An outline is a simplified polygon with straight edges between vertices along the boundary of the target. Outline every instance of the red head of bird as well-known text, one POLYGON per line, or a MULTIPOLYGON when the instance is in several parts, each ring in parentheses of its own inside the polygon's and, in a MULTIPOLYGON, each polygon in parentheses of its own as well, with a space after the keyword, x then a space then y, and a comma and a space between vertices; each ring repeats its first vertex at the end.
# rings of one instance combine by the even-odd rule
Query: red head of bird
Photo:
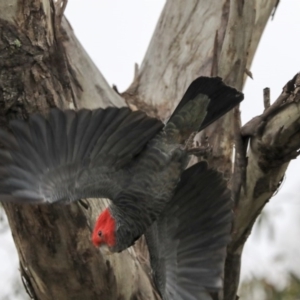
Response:
POLYGON ((116 222, 112 215, 111 214, 108 208, 107 207, 100 215, 97 220, 95 224, 94 229, 92 236, 92 240, 93 244, 97 247, 102 247, 100 246, 106 245, 111 249, 115 247, 116 243, 116 222))

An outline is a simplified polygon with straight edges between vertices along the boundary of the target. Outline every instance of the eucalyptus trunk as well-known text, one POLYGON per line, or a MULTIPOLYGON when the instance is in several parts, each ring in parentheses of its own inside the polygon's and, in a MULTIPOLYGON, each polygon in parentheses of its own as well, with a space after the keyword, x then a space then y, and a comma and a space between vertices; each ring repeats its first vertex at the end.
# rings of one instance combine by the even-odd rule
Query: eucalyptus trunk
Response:
MULTIPOLYGON (((5 127, 10 119, 25 118, 38 111, 45 115, 51 107, 70 108, 90 108, 128 105, 133 109, 140 109, 163 120, 169 117, 184 91, 192 80, 201 75, 222 77, 227 84, 242 90, 264 28, 278 0, 251 0, 247 1, 233 0, 167 0, 141 67, 136 67, 134 80, 128 89, 120 94, 110 87, 77 40, 69 24, 63 15, 67 1, 38 0, 12 1, 0 0, 0 126, 5 127)), ((91 245, 90 236, 95 219, 107 202, 84 199, 85 205, 75 203, 71 205, 27 206, 3 203, 7 215, 19 256, 22 275, 28 291, 34 299, 159 299, 151 278, 147 250, 143 239, 134 247, 119 254, 104 256, 91 245)), ((266 109, 262 115, 257 117, 241 128, 239 109, 235 109, 216 122, 195 138, 201 141, 207 138, 213 150, 208 159, 209 164, 225 172, 235 204, 235 215, 231 242, 228 248, 225 272, 224 300, 235 300, 239 280, 241 255, 243 246, 260 211, 279 186, 290 161, 298 155, 300 142, 298 76, 286 85, 282 94, 270 108, 266 102, 266 109), (234 148, 235 159, 232 160, 234 148)))

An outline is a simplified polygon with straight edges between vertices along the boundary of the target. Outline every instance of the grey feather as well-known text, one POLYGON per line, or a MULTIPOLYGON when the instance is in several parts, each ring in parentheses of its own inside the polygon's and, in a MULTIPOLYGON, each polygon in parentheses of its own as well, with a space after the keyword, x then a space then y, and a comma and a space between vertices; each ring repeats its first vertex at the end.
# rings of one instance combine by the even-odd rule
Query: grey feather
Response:
POLYGON ((10 123, 13 136, 0 130, 0 136, 4 137, 3 141, 7 143, 7 150, 0 150, 0 174, 2 173, 0 181, 0 194, 1 200, 17 198, 13 201, 32 202, 39 201, 43 202, 72 201, 85 197, 109 197, 113 199, 121 190, 124 172, 120 167, 130 163, 132 157, 138 154, 139 152, 156 133, 162 129, 163 125, 160 121, 147 117, 143 112, 132 112, 127 108, 108 108, 91 111, 83 109, 77 112, 68 111, 64 112, 58 109, 53 109, 50 113, 48 120, 40 115, 32 115, 28 123, 17 120, 10 123), (127 131, 131 130, 138 136, 137 140, 127 131), (11 194, 9 198, 7 194, 11 194))
POLYGON ((207 169, 207 163, 201 162, 184 171, 173 197, 157 220, 146 233, 146 237, 151 259, 154 279, 163 299, 182 300, 203 299, 211 299, 209 292, 219 291, 222 287, 222 277, 227 243, 229 242, 232 217, 230 192, 226 187, 226 183, 219 172, 207 169))
MULTIPOLYGON (((0 153, 0 199, 6 201, 35 202, 68 202, 84 198, 96 198, 105 197, 111 199, 110 212, 117 222, 116 245, 111 251, 121 251, 132 245, 158 217, 172 197, 181 175, 187 165, 189 153, 183 145, 191 133, 200 129, 221 116, 243 99, 243 95, 234 89, 223 84, 219 78, 210 78, 202 77, 195 80, 191 85, 166 126, 158 120, 149 117, 139 111, 133 112, 129 109, 112 107, 90 111, 85 109, 76 112, 70 111, 63 112, 57 109, 52 110, 48 119, 38 115, 30 117, 29 123, 21 121, 12 121, 10 126, 13 133, 0 132, 6 152, 0 153)), ((186 264, 174 273, 174 260, 178 255, 184 258, 187 253, 193 256, 196 248, 212 262, 211 258, 206 255, 203 245, 214 250, 217 245, 223 245, 223 234, 222 227, 215 229, 216 240, 205 235, 205 229, 210 233, 209 217, 215 206, 207 206, 207 214, 202 213, 202 220, 209 220, 205 223, 194 223, 192 227, 185 223, 187 211, 190 216, 197 219, 195 211, 201 208, 197 201, 198 183, 194 183, 190 191, 180 191, 185 187, 180 183, 176 193, 191 199, 187 208, 177 207, 181 200, 176 196, 172 208, 169 206, 173 223, 163 219, 160 224, 164 229, 160 232, 176 233, 178 237, 165 243, 165 249, 178 249, 166 257, 167 279, 165 285, 175 287, 179 284, 182 297, 186 292, 186 286, 192 291, 195 285, 187 275, 190 265, 200 261, 190 258, 185 260, 186 264), (191 235, 196 234, 192 228, 202 226, 202 237, 197 243, 182 234, 190 231, 191 235), (193 247, 187 248, 181 244, 183 240, 193 247), (180 284, 182 277, 186 280, 180 284), (184 225, 176 227, 179 223, 184 225)), ((205 286, 217 286, 209 281, 210 276, 205 282, 205 286)), ((180 179, 183 183, 190 170, 180 179)), ((208 194, 210 199, 216 194, 208 194)), ((198 278, 206 277, 201 273, 198 278)))

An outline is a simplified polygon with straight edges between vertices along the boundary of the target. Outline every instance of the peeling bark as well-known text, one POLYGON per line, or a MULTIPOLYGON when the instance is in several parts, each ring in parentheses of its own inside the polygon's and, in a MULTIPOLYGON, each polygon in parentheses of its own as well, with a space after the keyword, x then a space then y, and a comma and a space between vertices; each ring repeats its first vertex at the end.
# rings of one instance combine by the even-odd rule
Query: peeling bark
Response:
MULTIPOLYGON (((5 126, 8 120, 14 118, 27 118, 30 113, 38 111, 46 113, 52 106, 82 108, 106 107, 110 105, 123 106, 126 102, 132 109, 141 109, 164 120, 168 118, 189 83, 199 75, 220 76, 229 84, 241 90, 247 77, 251 72, 251 64, 265 25, 278 1, 274 0, 251 0, 247 1, 229 0, 191 0, 187 3, 179 0, 167 1, 140 69, 136 68, 134 81, 128 89, 120 95, 110 88, 75 37, 67 20, 61 17, 66 2, 59 1, 55 5, 51 0, 9 1, 0 0, 0 126, 5 126)), ((134 248, 117 255, 103 257, 89 242, 90 228, 103 205, 100 201, 87 201, 88 209, 77 203, 69 206, 21 206, 4 204, 19 254, 22 274, 32 295, 38 299, 158 299, 149 276, 147 252, 143 240, 134 248)), ((209 163, 226 174, 235 204, 235 219, 225 267, 224 300, 235 300, 240 271, 240 260, 243 246, 260 211, 278 188, 290 161, 298 155, 300 122, 299 107, 299 79, 296 75, 286 86, 276 102, 242 128, 238 108, 229 113, 195 138, 203 144, 207 139, 213 150, 208 159, 209 163), (234 146, 236 150, 234 164, 232 160, 234 146), (248 142, 251 146, 246 154, 248 142)))

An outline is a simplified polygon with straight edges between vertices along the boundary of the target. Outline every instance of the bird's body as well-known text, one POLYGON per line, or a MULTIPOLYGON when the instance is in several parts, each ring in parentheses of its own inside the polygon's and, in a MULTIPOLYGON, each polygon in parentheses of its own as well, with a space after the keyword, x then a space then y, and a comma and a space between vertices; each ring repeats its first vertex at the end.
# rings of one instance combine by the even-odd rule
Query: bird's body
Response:
MULTIPOLYGON (((164 147, 160 147, 163 133, 154 138, 146 147, 142 154, 133 161, 124 169, 119 172, 116 176, 122 179, 122 184, 118 193, 114 195, 114 199, 117 199, 118 205, 111 204, 109 209, 113 217, 118 220, 117 239, 119 239, 119 244, 125 245, 130 241, 134 241, 139 238, 158 216, 172 196, 175 188, 188 161, 186 152, 181 145, 169 145, 165 144, 164 147), (134 205, 128 205, 128 199, 134 200, 134 205), (123 229, 131 228, 130 233, 123 231, 123 229), (122 218, 121 215, 126 215, 126 218, 122 218), (128 238, 129 233, 132 238, 128 238)), ((115 251, 120 251, 116 247, 115 251)))
POLYGON ((225 85, 220 78, 199 77, 191 84, 166 125, 161 122, 138 111, 133 112, 128 108, 114 108, 72 111, 51 110, 48 120, 40 115, 31 116, 28 123, 18 120, 10 122, 11 134, 0 130, 0 139, 6 150, 0 150, 0 200, 5 201, 38 204, 60 202, 68 203, 83 198, 109 198, 112 204, 101 213, 95 224, 92 239, 95 246, 107 245, 112 252, 119 252, 131 246, 145 232, 150 255, 154 281, 163 300, 211 300, 209 293, 220 290, 222 285, 221 277, 230 233, 231 215, 231 203, 230 194, 220 173, 209 169, 205 162, 201 162, 185 170, 189 159, 189 151, 185 143, 192 133, 203 129, 242 101, 243 95, 234 89, 225 85))
POLYGON ((83 110, 77 112, 52 110, 48 120, 39 115, 31 116, 28 124, 22 121, 14 121, 9 124, 13 135, 2 132, 0 137, 7 149, 1 152, 1 166, 0 195, 2 200, 37 203, 69 202, 83 198, 107 197, 113 202, 105 213, 101 215, 96 223, 93 239, 94 244, 98 246, 109 241, 110 250, 114 252, 122 251, 132 245, 158 217, 172 197, 175 189, 188 162, 188 152, 184 144, 192 132, 201 130, 235 106, 243 99, 243 95, 234 89, 225 85, 220 78, 199 77, 189 87, 175 111, 165 126, 159 120, 149 117, 140 111, 132 112, 127 108, 116 108, 98 109, 93 111, 83 110))

